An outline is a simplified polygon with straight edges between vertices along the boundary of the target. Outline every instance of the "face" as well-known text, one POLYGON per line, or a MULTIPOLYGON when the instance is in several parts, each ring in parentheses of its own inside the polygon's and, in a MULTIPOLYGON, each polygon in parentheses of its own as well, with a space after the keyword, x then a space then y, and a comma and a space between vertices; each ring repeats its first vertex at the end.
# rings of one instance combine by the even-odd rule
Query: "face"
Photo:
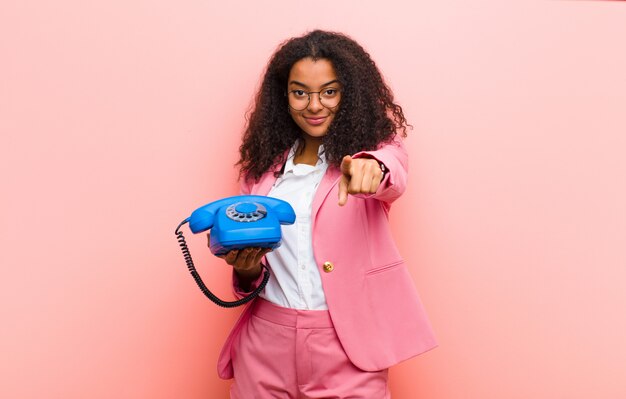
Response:
POLYGON ((338 102, 340 94, 340 86, 333 65, 329 60, 323 59, 314 60, 310 58, 305 58, 296 62, 292 67, 289 75, 287 92, 293 92, 290 96, 306 98, 306 92, 314 92, 309 95, 310 101, 303 110, 297 110, 290 106, 289 112, 295 122, 305 134, 315 138, 324 137, 339 107, 338 102), (328 109, 328 105, 333 106, 328 109), (320 94, 322 99, 320 102, 320 94))

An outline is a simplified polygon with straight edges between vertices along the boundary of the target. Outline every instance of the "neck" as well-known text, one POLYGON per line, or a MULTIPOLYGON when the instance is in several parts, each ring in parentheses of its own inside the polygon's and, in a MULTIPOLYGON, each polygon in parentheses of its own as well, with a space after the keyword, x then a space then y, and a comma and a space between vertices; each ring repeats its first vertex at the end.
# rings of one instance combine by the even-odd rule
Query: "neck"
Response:
POLYGON ((302 163, 314 166, 317 164, 319 147, 322 143, 322 139, 308 136, 304 135, 304 140, 299 146, 296 152, 294 159, 294 163, 298 164, 302 163))

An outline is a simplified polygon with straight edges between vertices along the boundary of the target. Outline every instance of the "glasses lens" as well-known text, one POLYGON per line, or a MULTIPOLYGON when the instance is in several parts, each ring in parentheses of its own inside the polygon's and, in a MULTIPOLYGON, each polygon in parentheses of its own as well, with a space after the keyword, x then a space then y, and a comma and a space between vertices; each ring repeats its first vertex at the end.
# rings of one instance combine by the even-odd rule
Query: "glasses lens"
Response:
POLYGON ((338 89, 334 88, 328 88, 320 92, 319 95, 320 101, 324 107, 328 108, 332 108, 336 107, 339 103, 340 99, 340 93, 338 89))
POLYGON ((293 109, 299 111, 304 110, 308 106, 309 100, 309 94, 301 90, 293 90, 288 93, 288 98, 289 106, 293 109))
POLYGON ((288 98, 289 106, 293 109, 299 111, 303 110, 308 107, 310 100, 310 95, 318 94, 320 103, 327 108, 333 108, 339 105, 341 95, 339 89, 333 88, 328 88, 318 93, 316 92, 309 93, 302 90, 293 90, 288 93, 288 98))

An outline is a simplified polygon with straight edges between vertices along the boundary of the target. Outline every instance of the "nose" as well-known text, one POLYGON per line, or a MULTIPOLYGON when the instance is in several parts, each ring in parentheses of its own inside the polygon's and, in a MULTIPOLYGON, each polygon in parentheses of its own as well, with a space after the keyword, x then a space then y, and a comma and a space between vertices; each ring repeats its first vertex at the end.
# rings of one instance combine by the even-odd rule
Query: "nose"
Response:
POLYGON ((309 96, 309 103, 307 107, 308 110, 313 113, 318 112, 324 108, 320 100, 320 96, 319 93, 310 93, 309 96))

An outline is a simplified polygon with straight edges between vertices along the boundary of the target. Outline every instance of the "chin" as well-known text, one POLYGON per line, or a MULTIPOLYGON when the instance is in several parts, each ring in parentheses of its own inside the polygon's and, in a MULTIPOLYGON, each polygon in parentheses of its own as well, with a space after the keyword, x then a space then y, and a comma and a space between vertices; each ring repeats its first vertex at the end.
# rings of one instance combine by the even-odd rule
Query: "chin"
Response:
POLYGON ((312 127, 306 124, 304 124, 299 126, 302 131, 309 136, 318 138, 326 135, 330 124, 326 125, 327 124, 314 127, 312 127))
POLYGON ((320 132, 308 131, 303 131, 305 134, 313 138, 321 138, 325 136, 327 132, 326 130, 320 132))

